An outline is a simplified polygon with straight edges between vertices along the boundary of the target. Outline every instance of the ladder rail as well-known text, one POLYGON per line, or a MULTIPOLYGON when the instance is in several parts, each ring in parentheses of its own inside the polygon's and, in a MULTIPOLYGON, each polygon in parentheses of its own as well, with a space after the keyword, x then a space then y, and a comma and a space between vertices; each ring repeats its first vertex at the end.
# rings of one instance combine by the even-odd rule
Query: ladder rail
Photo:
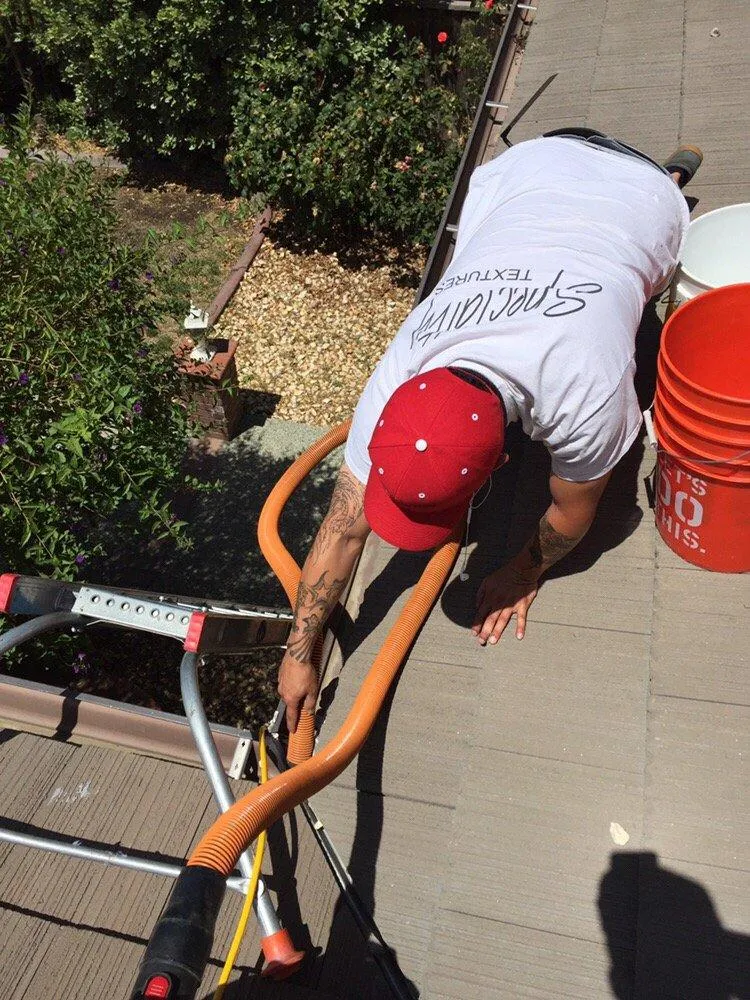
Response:
MULTIPOLYGON (((146 631, 181 641, 185 651, 180 666, 181 695, 188 725, 212 793, 220 811, 225 812, 235 801, 203 706, 197 676, 198 653, 215 652, 240 654, 253 648, 284 646, 291 624, 291 615, 274 609, 200 602, 141 591, 92 587, 33 577, 5 573, 0 579, 0 613, 33 616, 0 634, 0 655, 46 633, 68 628, 77 630, 101 624, 146 631)), ((0 841, 103 863, 112 864, 175 878, 181 869, 121 852, 108 851, 24 833, 0 825, 0 841)), ((253 906, 264 940, 279 934, 282 928, 264 881, 259 881, 253 906)), ((245 892, 253 865, 253 852, 248 848, 238 861, 242 878, 229 878, 229 885, 245 892)))

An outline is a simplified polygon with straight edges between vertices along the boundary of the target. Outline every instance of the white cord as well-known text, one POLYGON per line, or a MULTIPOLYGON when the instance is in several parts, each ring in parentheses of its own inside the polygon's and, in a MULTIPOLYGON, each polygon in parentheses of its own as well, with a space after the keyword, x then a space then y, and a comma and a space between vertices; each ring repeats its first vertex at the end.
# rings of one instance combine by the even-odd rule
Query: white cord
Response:
POLYGON ((469 536, 472 514, 472 512, 482 506, 488 498, 491 492, 493 481, 493 475, 491 472, 489 480, 489 485, 486 493, 479 503, 475 504, 473 503, 476 493, 472 495, 467 513, 466 522, 466 528, 464 542, 464 551, 461 569, 459 573, 459 580, 464 583, 469 579, 469 575, 466 571, 468 559, 468 552, 469 536))
POLYGON ((464 539, 464 551, 461 569, 459 573, 459 580, 462 582, 468 581, 469 577, 468 573, 466 573, 466 567, 468 559, 468 554, 469 532, 471 521, 472 510, 471 501, 467 512, 465 538, 464 539))

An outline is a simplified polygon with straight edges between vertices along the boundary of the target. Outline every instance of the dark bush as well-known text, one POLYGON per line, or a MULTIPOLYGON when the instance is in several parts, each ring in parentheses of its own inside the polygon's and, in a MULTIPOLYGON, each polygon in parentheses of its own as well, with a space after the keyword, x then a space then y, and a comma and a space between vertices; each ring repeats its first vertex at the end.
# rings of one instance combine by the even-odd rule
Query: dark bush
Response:
POLYGON ((329 48, 324 44, 325 26, 318 25, 319 34, 302 50, 292 40, 268 53, 248 56, 236 78, 235 127, 227 160, 230 178, 245 191, 261 189, 319 227, 335 221, 428 241, 432 238, 461 154, 457 96, 434 82, 421 43, 405 41, 391 28, 360 29, 356 46, 345 44, 346 34, 329 48))

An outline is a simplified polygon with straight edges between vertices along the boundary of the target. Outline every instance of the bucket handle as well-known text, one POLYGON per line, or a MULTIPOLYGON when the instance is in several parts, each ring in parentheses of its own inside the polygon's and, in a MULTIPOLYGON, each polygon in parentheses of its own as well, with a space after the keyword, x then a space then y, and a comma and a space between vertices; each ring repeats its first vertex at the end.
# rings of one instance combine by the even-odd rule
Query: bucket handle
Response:
POLYGON ((659 445, 654 426, 651 411, 654 403, 642 412, 649 442, 653 449, 657 452, 679 460, 684 460, 707 466, 732 464, 750 455, 750 448, 735 455, 720 459, 713 460, 691 455, 681 455, 673 452, 659 445))

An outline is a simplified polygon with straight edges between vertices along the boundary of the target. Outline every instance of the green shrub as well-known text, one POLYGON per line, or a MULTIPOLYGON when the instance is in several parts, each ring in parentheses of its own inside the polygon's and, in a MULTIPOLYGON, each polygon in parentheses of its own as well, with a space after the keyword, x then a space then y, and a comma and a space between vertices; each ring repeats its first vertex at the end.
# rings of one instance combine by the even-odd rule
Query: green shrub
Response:
POLYGON ((230 66, 226 59, 233 49, 242 47, 241 30, 246 21, 243 0, 77 0, 8 0, 8 16, 16 43, 30 43, 39 59, 58 65, 61 79, 73 92, 68 114, 91 122, 91 135, 126 151, 166 155, 189 150, 212 149, 224 142, 231 124, 226 74, 230 66))
POLYGON ((460 156, 457 98, 431 78, 422 44, 399 38, 393 27, 361 29, 354 44, 347 33, 329 48, 322 44, 327 29, 321 24, 305 49, 292 36, 266 53, 249 53, 236 79, 235 126, 227 161, 230 178, 244 192, 262 189, 276 202, 293 207, 295 214, 321 228, 337 222, 428 240, 432 238, 460 156))
POLYGON ((28 161, 29 116, 17 126, 0 129, 0 143, 10 146, 10 156, 0 163, 0 356, 0 501, 3 511, 0 564, 6 569, 71 577, 104 549, 99 530, 106 518, 125 507, 131 511, 133 522, 150 535, 180 534, 168 510, 167 491, 177 480, 187 438, 187 415, 177 400, 179 385, 167 345, 160 344, 156 328, 169 303, 155 292, 146 249, 120 247, 114 236, 116 221, 111 202, 112 183, 98 177, 88 163, 66 164, 53 159, 28 161))
POLYGON ((89 125, 94 136, 129 153, 170 155, 199 150, 224 156, 231 182, 244 193, 262 192, 294 211, 299 221, 320 228, 340 220, 352 226, 428 241, 434 234, 491 59, 505 4, 475 1, 479 16, 445 45, 419 43, 390 21, 382 0, 88 0, 8 0, 7 24, 21 54, 30 50, 47 66, 56 65, 70 92, 50 120, 70 123, 76 137, 89 125))

